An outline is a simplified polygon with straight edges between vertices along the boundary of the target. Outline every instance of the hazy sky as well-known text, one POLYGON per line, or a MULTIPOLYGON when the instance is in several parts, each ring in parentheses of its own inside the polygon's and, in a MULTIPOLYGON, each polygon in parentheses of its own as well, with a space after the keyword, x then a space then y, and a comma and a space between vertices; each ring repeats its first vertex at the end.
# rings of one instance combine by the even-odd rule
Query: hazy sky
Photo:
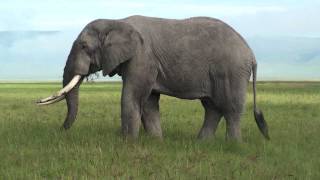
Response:
POLYGON ((80 29, 91 20, 97 18, 121 18, 135 14, 171 18, 183 18, 193 16, 208 16, 220 18, 228 22, 247 35, 255 35, 259 34, 270 35, 289 35, 312 36, 320 36, 320 22, 317 17, 320 17, 320 0, 314 0, 305 1, 299 0, 237 0, 225 1, 205 0, 165 1, 153 0, 135 0, 131 1, 127 0, 123 1, 117 0, 92 0, 88 1, 76 0, 51 0, 47 1, 23 0, 10 0, 1 2, 0 9, 0 30, 76 30, 80 29))
MULTIPOLYGON (((0 80, 13 79, 60 79, 62 75, 62 71, 64 64, 72 43, 75 38, 80 31, 86 24, 94 19, 101 18, 113 19, 122 18, 133 15, 142 15, 169 18, 175 18, 179 19, 194 16, 208 16, 218 18, 228 23, 247 39, 251 37, 280 37, 284 36, 289 37, 297 36, 302 37, 320 37, 320 0, 314 1, 290 0, 261 0, 257 1, 249 0, 233 0, 229 1, 201 0, 172 1, 166 0, 162 1, 156 0, 127 0, 123 1, 117 0, 92 0, 88 1, 76 0, 38 0, 7 0, 9 1, 0 0, 0 80), (37 33, 41 31, 57 31, 46 33, 37 33), (37 31, 32 33, 27 33, 30 31, 37 31)), ((259 64, 263 65, 258 72, 266 77, 275 74, 276 69, 266 60, 259 64)), ((314 57, 311 62, 316 62, 320 56, 320 49, 306 49, 301 56, 312 54, 314 57)), ((297 65, 291 63, 291 74, 295 74, 297 65)), ((286 78, 285 73, 277 75, 278 76, 286 78)), ((284 66, 289 62, 283 62, 284 66)), ((283 69, 279 65, 278 69, 283 69)), ((314 65, 310 64, 305 67, 314 65)))

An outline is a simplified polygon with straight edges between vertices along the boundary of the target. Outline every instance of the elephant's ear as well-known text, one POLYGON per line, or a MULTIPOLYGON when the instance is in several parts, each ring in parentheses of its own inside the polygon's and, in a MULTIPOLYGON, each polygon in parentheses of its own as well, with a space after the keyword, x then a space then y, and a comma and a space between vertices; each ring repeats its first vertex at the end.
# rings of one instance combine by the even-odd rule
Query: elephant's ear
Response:
POLYGON ((103 76, 109 75, 113 71, 121 64, 131 59, 136 56, 136 52, 138 44, 142 42, 141 36, 132 26, 123 22, 116 22, 108 31, 104 33, 104 36, 102 46, 102 64, 103 76))

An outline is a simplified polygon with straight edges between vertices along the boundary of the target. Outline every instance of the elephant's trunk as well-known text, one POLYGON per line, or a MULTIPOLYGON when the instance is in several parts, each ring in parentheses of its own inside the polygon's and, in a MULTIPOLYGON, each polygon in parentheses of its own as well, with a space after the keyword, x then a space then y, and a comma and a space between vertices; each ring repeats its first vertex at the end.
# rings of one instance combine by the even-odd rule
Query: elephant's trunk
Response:
MULTIPOLYGON (((83 79, 83 77, 81 77, 81 78, 77 83, 65 96, 66 101, 68 110, 67 111, 67 115, 64 122, 63 127, 65 129, 69 129, 72 125, 76 118, 78 110, 79 94, 79 87, 83 79)), ((72 77, 70 74, 65 72, 63 78, 63 85, 65 88, 70 81, 71 81, 72 77)))
POLYGON ((79 75, 75 75, 75 76, 71 75, 71 73, 65 71, 63 78, 63 88, 55 94, 46 98, 44 98, 38 101, 37 102, 38 105, 47 105, 55 103, 60 101, 64 99, 66 99, 68 111, 65 121, 62 128, 66 129, 70 128, 73 122, 75 121, 77 113, 78 107, 78 101, 79 87, 83 79, 83 76, 79 75))

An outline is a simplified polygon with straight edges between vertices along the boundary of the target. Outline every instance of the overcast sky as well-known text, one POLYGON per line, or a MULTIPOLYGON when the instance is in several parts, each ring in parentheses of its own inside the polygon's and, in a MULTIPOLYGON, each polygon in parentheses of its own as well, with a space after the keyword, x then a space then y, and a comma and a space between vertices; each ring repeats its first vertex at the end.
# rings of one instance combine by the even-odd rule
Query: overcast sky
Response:
POLYGON ((46 80, 51 79, 58 80, 62 79, 62 71, 73 41, 85 25, 96 18, 117 19, 133 15, 140 15, 180 19, 195 16, 208 16, 218 18, 228 23, 247 39, 258 59, 259 67, 258 75, 260 79, 320 79, 320 70, 316 69, 320 63, 320 38, 313 40, 304 39, 296 41, 269 40, 276 37, 320 37, 320 0, 315 1, 293 0, 229 0, 220 1, 210 0, 187 0, 183 1, 155 0, 127 0, 123 1, 117 0, 38 0, 0 0, 0 81, 13 79, 24 80, 46 80), (255 41, 255 37, 268 37, 259 41, 255 41), (300 49, 299 45, 304 43, 306 45, 300 49), (276 48, 272 43, 276 42, 276 48), (293 47, 291 42, 295 42, 293 47))
POLYGON ((78 0, 51 0, 47 1, 25 0, 11 0, 2 2, 0 6, 0 30, 78 30, 82 28, 90 21, 97 18, 121 18, 135 14, 171 18, 184 18, 192 16, 209 16, 219 18, 227 22, 233 26, 244 35, 251 36, 263 34, 263 35, 312 36, 320 36, 320 0, 311 0, 307 1, 301 0, 261 0, 257 1, 251 0, 233 0, 229 1, 201 0, 170 1, 166 0, 162 1, 156 0, 127 0, 123 1, 117 0, 92 0, 88 1, 78 0))

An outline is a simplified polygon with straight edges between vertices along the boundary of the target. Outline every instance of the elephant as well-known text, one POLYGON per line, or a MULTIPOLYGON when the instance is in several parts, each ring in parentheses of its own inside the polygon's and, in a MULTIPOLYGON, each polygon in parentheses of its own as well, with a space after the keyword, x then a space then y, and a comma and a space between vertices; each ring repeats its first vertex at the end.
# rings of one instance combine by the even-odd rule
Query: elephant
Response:
POLYGON ((48 105, 65 99, 68 110, 62 129, 69 129, 72 125, 76 118, 78 109, 79 87, 85 77, 102 70, 103 76, 117 74, 122 77, 121 112, 121 131, 124 137, 136 139, 139 135, 139 130, 142 123, 146 132, 152 136, 162 138, 162 130, 160 124, 159 102, 160 94, 176 97, 182 99, 199 99, 204 109, 204 121, 197 138, 204 139, 215 136, 215 132, 222 117, 226 120, 226 139, 241 141, 240 120, 244 107, 247 88, 251 75, 253 80, 253 111, 254 117, 260 131, 265 138, 269 140, 268 127, 262 112, 256 105, 256 81, 257 63, 254 55, 244 38, 229 25, 218 19, 207 17, 194 17, 186 19, 169 19, 140 16, 136 15, 121 19, 96 19, 86 25, 73 43, 64 68, 63 79, 63 88, 52 96, 36 101, 40 105, 48 105))

